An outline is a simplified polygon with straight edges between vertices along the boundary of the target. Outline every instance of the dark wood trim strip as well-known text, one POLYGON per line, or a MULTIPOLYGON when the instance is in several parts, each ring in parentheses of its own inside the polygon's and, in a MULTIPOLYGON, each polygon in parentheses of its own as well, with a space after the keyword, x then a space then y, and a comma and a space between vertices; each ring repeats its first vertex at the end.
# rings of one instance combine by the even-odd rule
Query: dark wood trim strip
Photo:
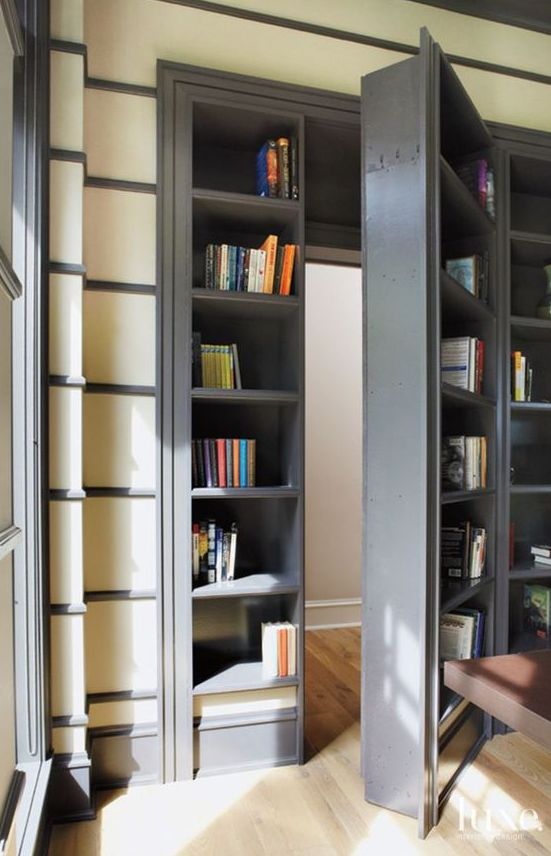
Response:
POLYGON ((109 91, 139 96, 157 98, 157 88, 153 87, 122 82, 97 78, 88 77, 85 82, 85 88, 109 91))
POLYGON ((0 0, 0 8, 3 14, 4 20, 14 55, 20 57, 24 55, 24 39, 22 26, 16 6, 15 0, 0 0))
POLYGON ((49 500, 54 501, 81 500, 86 499, 86 492, 82 489, 50 489, 49 494, 49 500))
POLYGON ((423 4, 472 17, 476 17, 496 23, 529 30, 549 35, 551 31, 551 19, 547 20, 540 14, 530 14, 530 3, 526 3, 526 0, 519 0, 516 4, 518 11, 514 9, 514 4, 510 2, 504 4, 502 0, 486 0, 482 3, 478 0, 413 0, 423 4))
POLYGON ((87 280, 84 285, 84 290, 91 291, 110 292, 134 294, 140 294, 155 295, 156 291, 155 285, 138 283, 127 283, 111 281, 97 280, 87 280))
POLYGON ((55 274, 63 274, 81 276, 86 276, 86 267, 82 264, 58 262, 59 261, 50 261, 48 264, 48 272, 55 274))
MULTIPOLYGON (((250 10, 232 6, 227 6, 206 0, 163 0, 171 3, 207 12, 278 27, 395 52, 408 56, 419 54, 418 46, 339 29, 250 10)), ((523 69, 495 64, 451 54, 446 55, 452 64, 551 85, 551 76, 528 71, 523 69)))
POLYGON ((101 394, 124 395, 149 396, 154 396, 156 392, 155 386, 118 384, 104 383, 88 383, 86 389, 87 394, 101 394))
POLYGON ((49 160, 79 163, 86 166, 87 160, 87 156, 85 152, 81 151, 60 149, 58 148, 50 148, 49 153, 49 160))
POLYGON ((22 284, 14 270, 10 261, 0 246, 0 287, 7 297, 12 300, 16 299, 22 295, 22 284))
POLYGON ((73 727, 82 727, 88 725, 89 719, 86 714, 72 714, 68 715, 52 716, 52 728, 73 727))
POLYGON ((155 489, 145 489, 126 487, 85 487, 85 495, 90 498, 109 497, 141 497, 146 498, 155 497, 156 493, 155 489))
POLYGON ((103 177, 97 177, 87 176, 84 182, 85 187, 90 187, 98 189, 114 190, 137 193, 156 194, 156 184, 103 177))
POLYGON ((50 606, 50 611, 51 615, 78 615, 85 614, 87 610, 86 603, 52 603, 50 606))
POLYGON ((151 689, 149 690, 127 690, 90 693, 87 694, 87 710, 93 704, 116 702, 130 700, 152 700, 157 698, 157 689, 151 689))
POLYGON ((91 766, 91 760, 86 752, 79 752, 77 753, 59 753, 54 756, 54 767, 63 768, 85 768, 91 766))
POLYGON ((20 798, 24 787, 26 777, 23 771, 15 769, 13 773, 0 817, 0 852, 4 852, 5 845, 9 837, 12 825, 20 798))
POLYGON ((86 379, 82 376, 54 375, 49 375, 49 387, 69 387, 82 388, 86 386, 86 379))
POLYGON ((63 52, 81 55, 86 58, 87 56, 87 46, 81 43, 58 39, 50 39, 49 46, 50 50, 53 51, 63 52))
POLYGON ((22 532, 20 528, 12 524, 0 533, 0 560, 13 551, 19 542, 22 536, 22 532))
POLYGON ((122 601, 135 600, 152 600, 156 599, 157 594, 155 589, 131 589, 127 590, 108 590, 86 591, 84 598, 86 603, 95 602, 122 601))

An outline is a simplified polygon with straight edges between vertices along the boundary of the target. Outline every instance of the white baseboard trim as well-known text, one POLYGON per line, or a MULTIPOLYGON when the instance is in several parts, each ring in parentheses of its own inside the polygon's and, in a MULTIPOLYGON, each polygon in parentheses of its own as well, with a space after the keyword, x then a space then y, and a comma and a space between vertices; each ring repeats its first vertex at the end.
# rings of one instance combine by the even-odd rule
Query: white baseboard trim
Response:
POLYGON ((306 601, 305 606, 305 624, 306 630, 327 629, 334 629, 344 627, 354 627, 361 626, 361 598, 351 598, 347 599, 341 599, 306 601))

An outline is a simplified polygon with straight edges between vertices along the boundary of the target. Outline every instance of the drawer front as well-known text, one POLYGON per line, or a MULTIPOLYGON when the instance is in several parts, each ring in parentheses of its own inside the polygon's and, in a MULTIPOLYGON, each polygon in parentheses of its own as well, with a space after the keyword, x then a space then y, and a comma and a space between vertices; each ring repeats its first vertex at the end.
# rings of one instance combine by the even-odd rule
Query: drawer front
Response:
POLYGON ((198 775, 213 774, 257 767, 297 763, 297 723, 296 718, 247 724, 209 727, 195 727, 194 732, 194 768, 198 775))

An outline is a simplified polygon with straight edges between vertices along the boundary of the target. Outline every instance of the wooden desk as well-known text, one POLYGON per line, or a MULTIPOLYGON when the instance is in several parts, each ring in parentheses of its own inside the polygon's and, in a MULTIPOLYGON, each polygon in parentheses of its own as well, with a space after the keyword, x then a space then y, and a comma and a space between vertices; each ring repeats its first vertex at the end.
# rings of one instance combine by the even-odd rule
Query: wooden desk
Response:
POLYGON ((446 662, 444 666, 444 684, 502 722, 551 750, 551 650, 446 662))

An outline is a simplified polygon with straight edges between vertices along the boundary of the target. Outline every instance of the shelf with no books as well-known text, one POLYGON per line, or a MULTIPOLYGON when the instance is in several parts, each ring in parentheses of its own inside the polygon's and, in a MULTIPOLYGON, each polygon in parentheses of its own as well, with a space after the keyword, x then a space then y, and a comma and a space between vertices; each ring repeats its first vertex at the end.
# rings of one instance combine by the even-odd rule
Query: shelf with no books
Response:
POLYGON ((467 501, 472 499, 487 498, 493 498, 495 495, 495 489, 481 488, 481 489, 462 491, 445 491, 441 493, 441 504, 452 504, 467 501))
POLYGON ((261 661, 253 662, 240 662, 229 666, 211 677, 196 684, 193 688, 193 695, 234 692, 266 689, 281 686, 296 686, 300 683, 298 676, 292 676, 277 678, 267 678, 263 676, 262 665, 261 661))
POLYGON ((255 224, 258 216, 264 217, 269 216, 274 223, 280 223, 284 226, 288 223, 290 218, 296 217, 301 211, 300 201, 280 198, 263 197, 253 194, 228 191, 220 191, 208 188, 194 187, 192 191, 192 197, 196 211, 218 215, 220 214, 231 219, 235 212, 239 212, 236 216, 247 218, 248 222, 255 224))
POLYGON ((494 583, 494 577, 485 575, 481 577, 470 579, 455 580, 446 578, 442 580, 441 587, 441 596, 440 613, 442 614, 460 606, 482 590, 494 583))
POLYGON ((495 224, 489 217, 446 160, 441 156, 440 161, 441 195, 441 213, 443 233, 446 238, 452 235, 454 239, 489 234, 495 230, 495 224))
POLYGON ((485 407, 494 408, 496 405, 496 400, 481 394, 457 387, 444 382, 441 385, 442 404, 451 407, 485 407))
POLYGON ((228 488, 212 487, 193 488, 191 492, 192 499, 222 499, 226 498, 237 499, 268 499, 291 498, 299 498, 301 491, 296 487, 281 485, 283 486, 231 487, 228 488))
POLYGON ((514 484, 510 485, 510 491, 511 495, 531 495, 535 496, 540 495, 544 496, 547 495, 551 495, 551 484, 530 484, 514 484))
POLYGON ((289 575, 269 573, 256 573, 229 581, 203 585, 193 589, 192 599, 200 599, 238 597, 252 595, 273 595, 298 593, 299 586, 295 579, 289 575))
POLYGON ((512 581, 519 581, 535 579, 547 579, 551 578, 551 567, 543 564, 536 563, 529 558, 524 561, 517 562, 509 572, 509 579, 512 581))
POLYGON ((512 264, 516 265, 536 267, 541 267, 547 264, 551 261, 551 235, 549 234, 513 230, 510 232, 511 246, 511 258, 512 264))
POLYGON ((300 299, 295 295, 286 296, 253 292, 228 291, 201 287, 194 287, 192 291, 193 313, 200 318, 206 314, 228 319, 237 318, 244 319, 271 318, 280 318, 297 313, 301 304, 300 299))
POLYGON ((512 315, 510 319, 511 329, 511 336, 519 340, 528 341, 532 341, 551 342, 551 321, 533 317, 512 315))
POLYGON ((510 401, 511 413, 544 413, 551 414, 551 402, 543 402, 537 401, 526 402, 510 401))
POLYGON ((443 313, 448 314, 455 321, 478 321, 495 322, 495 314, 492 308, 479 298, 472 294, 442 268, 440 275, 441 302, 443 313))
POLYGON ((196 402, 240 404, 238 403, 251 404, 296 404, 299 400, 298 392, 282 390, 244 389, 224 389, 205 387, 193 387, 191 393, 192 400, 196 402))

